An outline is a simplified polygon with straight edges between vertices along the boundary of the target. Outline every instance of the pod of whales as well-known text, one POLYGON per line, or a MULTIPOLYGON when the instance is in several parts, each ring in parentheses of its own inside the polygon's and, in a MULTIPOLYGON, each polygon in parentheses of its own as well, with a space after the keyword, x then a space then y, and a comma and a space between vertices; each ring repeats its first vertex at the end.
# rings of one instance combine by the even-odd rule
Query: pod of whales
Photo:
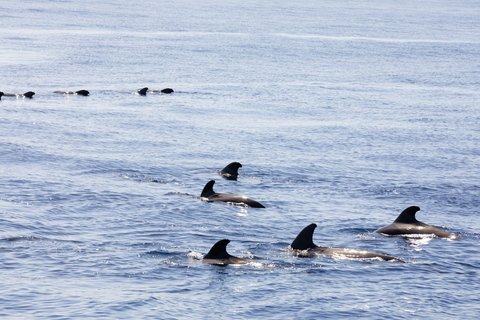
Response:
MULTIPOLYGON (((139 91, 131 92, 125 92, 128 93, 135 94, 145 96, 147 92, 157 93, 170 94, 174 92, 175 91, 171 88, 166 88, 159 90, 150 90, 146 87, 143 88, 138 90, 139 91)), ((32 98, 35 93, 36 92, 30 91, 29 91, 23 94, 17 94, 5 93, 0 91, 0 101, 2 96, 11 97, 21 97, 32 98)), ((54 93, 63 94, 71 94, 78 95, 87 96, 91 93, 87 90, 79 90, 77 91, 54 91, 54 93)))
POLYGON ((332 256, 343 256, 348 258, 373 259, 379 259, 389 261, 405 262, 401 260, 384 254, 361 250, 341 248, 337 248, 318 246, 313 243, 313 234, 317 225, 313 223, 303 229, 297 236, 291 244, 289 248, 297 252, 301 256, 325 255, 332 256))
POLYGON ((217 265, 224 266, 231 264, 246 264, 251 263, 251 261, 236 257, 232 256, 226 251, 226 247, 231 240, 223 239, 214 244, 208 253, 203 257, 202 262, 205 263, 217 265))
POLYGON ((238 173, 238 169, 243 166, 238 162, 233 162, 229 164, 220 171, 220 174, 225 178, 229 180, 237 180, 239 174, 238 173))
POLYGON ((217 193, 213 191, 213 186, 216 182, 214 180, 210 180, 205 186, 201 194, 200 198, 206 198, 208 202, 223 202, 237 204, 257 208, 265 208, 263 205, 256 201, 246 197, 232 194, 221 193, 217 193))
POLYGON ((399 236, 420 235, 432 235, 441 238, 448 238, 453 239, 457 238, 454 234, 444 231, 432 226, 422 222, 418 221, 415 216, 416 212, 421 209, 417 206, 410 206, 401 212, 395 221, 391 224, 387 226, 380 228, 374 232, 390 236, 399 236))
POLYGON ((35 94, 36 93, 32 91, 28 91, 23 94, 15 94, 5 93, 1 92, 0 99, 1 97, 1 96, 10 97, 24 97, 29 98, 31 99, 35 94))
POLYGON ((65 94, 74 94, 78 95, 87 96, 89 95, 89 91, 85 90, 81 90, 73 92, 71 91, 54 91, 54 93, 65 94))

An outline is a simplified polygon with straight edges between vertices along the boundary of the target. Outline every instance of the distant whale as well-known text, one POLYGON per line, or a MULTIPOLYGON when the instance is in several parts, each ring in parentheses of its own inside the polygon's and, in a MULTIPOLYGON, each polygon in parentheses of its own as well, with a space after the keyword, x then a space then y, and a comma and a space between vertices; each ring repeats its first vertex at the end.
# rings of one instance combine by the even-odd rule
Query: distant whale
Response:
POLYGON ((174 92, 174 90, 170 88, 165 88, 161 90, 148 90, 148 92, 159 93, 170 94, 174 92))
POLYGON ((202 262, 205 263, 223 266, 231 264, 246 264, 251 263, 251 261, 236 257, 231 255, 226 251, 226 247, 231 240, 223 239, 214 244, 208 253, 203 257, 202 262))
POLYGON ((302 256, 324 255, 333 256, 343 256, 349 258, 372 259, 380 259, 388 261, 392 261, 405 262, 401 260, 384 254, 361 250, 341 248, 337 248, 318 246, 313 243, 313 234, 317 225, 313 223, 303 229, 297 236, 291 244, 289 248, 298 252, 302 256))
POLYGON ((73 92, 71 91, 54 91, 54 93, 67 94, 75 94, 84 96, 88 96, 89 95, 89 91, 85 90, 81 90, 73 92))
POLYGON ((209 202, 222 202, 233 203, 243 205, 250 207, 259 208, 265 208, 263 205, 256 201, 246 197, 232 194, 221 193, 217 193, 213 191, 213 186, 216 182, 214 180, 210 180, 205 186, 201 194, 201 198, 207 198, 209 202))
POLYGON ((229 180, 237 180, 238 175, 238 169, 243 166, 238 162, 233 162, 229 164, 220 171, 220 174, 225 178, 229 180))
POLYGON ((415 216, 416 212, 421 209, 417 206, 410 206, 403 211, 392 224, 381 228, 375 231, 375 232, 390 236, 398 236, 421 235, 433 235, 440 238, 448 238, 453 239, 457 238, 454 234, 444 231, 432 226, 422 222, 418 221, 415 216))
POLYGON ((31 99, 35 93, 36 92, 30 91, 27 92, 23 94, 16 94, 4 93, 3 96, 16 97, 24 97, 29 98, 31 99))
POLYGON ((5 94, 4 93, 0 91, 0 99, 1 101, 1 97, 5 94))
POLYGON ((145 96, 148 90, 148 87, 144 87, 144 88, 137 90, 139 91, 133 92, 125 92, 127 93, 140 95, 145 96))

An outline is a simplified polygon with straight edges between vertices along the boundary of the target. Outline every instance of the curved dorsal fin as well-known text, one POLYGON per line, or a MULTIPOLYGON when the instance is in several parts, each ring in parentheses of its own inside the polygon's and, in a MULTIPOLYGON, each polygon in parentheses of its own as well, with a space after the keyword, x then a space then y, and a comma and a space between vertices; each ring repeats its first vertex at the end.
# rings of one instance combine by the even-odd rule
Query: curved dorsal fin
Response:
POLYGON ((203 259, 227 259, 232 256, 226 252, 226 247, 230 241, 231 240, 225 239, 223 239, 214 244, 210 250, 204 257, 203 259))
POLYGON ((145 88, 143 88, 137 91, 139 92, 136 92, 140 95, 146 95, 146 93, 148 89, 146 86, 145 88))
POLYGON ((203 189, 201 195, 201 197, 203 197, 207 198, 216 193, 213 190, 213 185, 215 184, 215 180, 212 180, 208 182, 203 189))
POLYGON ((4 93, 0 91, 0 99, 1 101, 1 96, 5 95, 4 94, 4 93))
POLYGON ((417 206, 411 206, 402 211, 402 212, 397 218, 394 222, 407 223, 411 223, 418 222, 418 221, 415 217, 416 212, 420 210, 421 209, 417 206))
POLYGON ((314 231, 317 226, 316 224, 312 223, 306 227, 299 233, 290 246, 292 249, 305 250, 316 247, 316 246, 313 242, 313 235, 314 231))
POLYGON ((234 175, 238 175, 238 168, 242 167, 241 163, 237 162, 233 162, 229 164, 221 170, 221 174, 227 174, 234 175))
POLYGON ((28 98, 32 98, 35 93, 32 91, 29 91, 25 93, 22 95, 28 98))

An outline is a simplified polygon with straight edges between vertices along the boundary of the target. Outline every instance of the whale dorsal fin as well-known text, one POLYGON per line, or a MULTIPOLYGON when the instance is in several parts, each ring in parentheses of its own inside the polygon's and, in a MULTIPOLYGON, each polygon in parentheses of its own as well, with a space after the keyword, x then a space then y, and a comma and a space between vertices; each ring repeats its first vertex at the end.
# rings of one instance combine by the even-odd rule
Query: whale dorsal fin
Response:
POLYGON ((207 198, 211 196, 216 193, 213 190, 213 185, 215 184, 215 180, 212 180, 207 183, 202 191, 201 196, 207 198))
POLYGON ((292 249, 305 250, 312 248, 315 248, 316 246, 313 242, 313 235, 314 231, 317 226, 316 224, 312 223, 306 227, 299 233, 290 246, 292 249))
POLYGON ((417 206, 411 206, 402 211, 402 212, 397 218, 394 222, 407 223, 414 223, 419 221, 415 218, 415 213, 421 209, 417 206))
POLYGON ((1 98, 4 94, 4 93, 0 91, 0 100, 1 98))
POLYGON ((221 174, 227 174, 234 175, 238 175, 238 168, 242 167, 241 163, 237 162, 233 162, 229 164, 221 170, 221 174))
POLYGON ((79 95, 86 96, 87 96, 89 95, 89 91, 85 90, 81 90, 74 92, 79 95))
POLYGON ((146 88, 143 88, 137 91, 139 92, 136 92, 140 95, 146 95, 146 93, 148 89, 148 87, 144 87, 146 88))
POLYGON ((226 247, 230 241, 231 240, 225 239, 223 239, 214 244, 210 250, 204 257, 203 259, 227 259, 232 256, 226 252, 226 247))
POLYGON ((25 93, 22 95, 28 98, 32 98, 35 93, 32 91, 29 91, 25 93))

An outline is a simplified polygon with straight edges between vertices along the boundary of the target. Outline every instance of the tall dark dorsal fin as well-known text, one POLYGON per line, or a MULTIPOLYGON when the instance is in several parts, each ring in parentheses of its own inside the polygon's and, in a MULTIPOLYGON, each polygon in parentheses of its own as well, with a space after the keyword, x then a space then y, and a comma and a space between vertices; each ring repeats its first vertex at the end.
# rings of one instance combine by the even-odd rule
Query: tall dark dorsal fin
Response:
POLYGON ((231 240, 225 239, 223 239, 214 244, 210 250, 204 257, 203 259, 227 259, 232 256, 226 252, 226 247, 230 241, 231 240))
POLYGON ((397 218, 394 222, 407 223, 414 223, 419 221, 415 218, 415 213, 421 209, 417 206, 411 206, 402 211, 402 212, 397 218))
POLYGON ((207 183, 202 191, 201 196, 207 198, 214 194, 216 193, 213 190, 213 185, 215 184, 215 180, 212 180, 207 183))
POLYGON ((35 93, 32 91, 29 91, 25 93, 22 95, 28 98, 32 98, 35 93))
POLYGON ((232 162, 222 169, 220 172, 222 175, 226 174, 234 176, 238 176, 238 168, 242 167, 241 163, 237 162, 232 162))
POLYGON ((312 223, 306 227, 299 233, 290 246, 292 249, 305 250, 312 248, 315 248, 316 246, 313 242, 313 235, 314 231, 317 226, 316 224, 312 223))
POLYGON ((0 99, 1 101, 1 97, 5 94, 4 93, 0 91, 0 99))
POLYGON ((146 95, 146 93, 148 89, 148 87, 144 87, 146 88, 143 88, 137 91, 138 94, 141 95, 146 95))

